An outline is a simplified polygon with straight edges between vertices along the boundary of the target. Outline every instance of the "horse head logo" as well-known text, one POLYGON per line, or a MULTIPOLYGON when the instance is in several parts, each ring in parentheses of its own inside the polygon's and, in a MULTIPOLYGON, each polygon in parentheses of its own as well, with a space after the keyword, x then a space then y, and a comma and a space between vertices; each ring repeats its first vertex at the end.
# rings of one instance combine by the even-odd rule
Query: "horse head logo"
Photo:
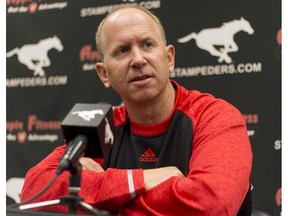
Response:
POLYGON ((91 121, 89 120, 94 119, 96 114, 102 115, 104 114, 103 110, 97 109, 98 110, 84 111, 78 111, 71 113, 75 115, 75 114, 77 115, 86 121, 91 121))
POLYGON ((254 31, 249 22, 242 17, 238 20, 235 20, 228 22, 223 23, 221 27, 217 28, 210 28, 204 29, 197 33, 193 32, 177 40, 180 43, 186 43, 195 38, 196 44, 199 48, 207 51, 213 56, 219 57, 218 62, 220 63, 224 61, 227 63, 231 63, 232 61, 231 57, 227 54, 230 52, 237 52, 239 48, 238 47, 234 40, 234 35, 239 32, 242 31, 246 32, 250 35, 254 33, 254 31), (216 49, 215 45, 216 46, 220 46, 220 49, 216 49))
POLYGON ((64 49, 62 44, 60 40, 57 36, 53 36, 39 41, 37 44, 28 44, 24 45, 20 48, 17 47, 6 53, 6 57, 8 58, 14 56, 16 53, 18 57, 18 61, 23 64, 26 65, 29 70, 34 71, 33 75, 35 76, 39 75, 40 76, 44 76, 45 74, 45 70, 44 72, 43 67, 49 67, 51 64, 50 60, 48 56, 48 51, 53 48, 60 52, 64 49))

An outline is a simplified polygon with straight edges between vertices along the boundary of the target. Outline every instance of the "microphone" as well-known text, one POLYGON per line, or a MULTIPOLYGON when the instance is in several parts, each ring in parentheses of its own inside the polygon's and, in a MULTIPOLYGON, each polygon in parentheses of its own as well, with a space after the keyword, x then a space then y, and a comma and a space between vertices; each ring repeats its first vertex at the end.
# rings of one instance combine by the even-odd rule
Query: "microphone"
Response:
POLYGON ((60 160, 56 173, 60 174, 64 171, 72 168, 74 164, 78 161, 81 156, 91 157, 93 158, 102 157, 104 158, 109 152, 114 142, 115 132, 116 131, 115 126, 112 106, 109 104, 100 103, 96 104, 84 104, 78 103, 72 108, 61 124, 61 128, 64 136, 65 142, 68 143, 67 148, 60 160))

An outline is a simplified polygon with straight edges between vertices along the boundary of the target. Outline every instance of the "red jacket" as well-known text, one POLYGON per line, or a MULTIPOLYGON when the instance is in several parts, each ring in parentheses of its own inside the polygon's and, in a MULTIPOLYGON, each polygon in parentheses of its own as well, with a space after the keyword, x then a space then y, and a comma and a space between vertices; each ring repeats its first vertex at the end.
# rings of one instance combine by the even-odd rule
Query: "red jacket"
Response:
MULTIPOLYGON (((137 125, 132 122, 132 132, 145 136, 150 134, 161 133, 169 128, 169 122, 176 110, 192 120, 192 155, 189 161, 189 170, 186 178, 172 177, 149 191, 145 191, 143 176, 143 169, 132 169, 133 183, 133 196, 131 196, 131 177, 129 182, 129 171, 125 169, 108 168, 105 172, 98 173, 87 170, 82 170, 81 190, 79 194, 87 203, 91 204, 97 208, 124 215, 202 215, 222 216, 227 215, 231 216, 236 215, 250 186, 250 176, 252 164, 252 153, 245 123, 241 113, 234 107, 225 101, 197 91, 189 91, 172 81, 177 93, 174 110, 168 119, 159 124, 146 126, 137 125)), ((65 145, 57 148, 47 157, 28 171, 21 195, 21 201, 26 200, 41 190, 53 177, 61 156, 65 150, 65 145)), ((56 181, 39 199, 34 202, 56 199, 63 195, 68 193, 68 172, 64 172, 56 181)), ((123 126, 129 117, 124 107, 114 109, 115 127, 123 126)), ((66 207, 53 206, 52 210, 62 210, 66 207)))

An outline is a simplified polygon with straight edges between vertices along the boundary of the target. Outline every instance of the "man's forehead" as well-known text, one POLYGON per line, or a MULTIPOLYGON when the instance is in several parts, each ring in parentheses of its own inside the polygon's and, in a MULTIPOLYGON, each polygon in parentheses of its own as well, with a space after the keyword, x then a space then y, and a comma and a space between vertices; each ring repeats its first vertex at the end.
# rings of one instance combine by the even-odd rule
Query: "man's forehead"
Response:
POLYGON ((128 40, 126 42, 134 36, 136 36, 140 40, 145 40, 142 36, 146 35, 146 40, 149 36, 150 39, 153 38, 155 39, 156 37, 165 42, 163 39, 162 33, 159 25, 153 17, 148 13, 137 8, 122 8, 115 11, 107 17, 103 24, 101 33, 102 35, 102 44, 103 48, 108 46, 113 41, 121 42, 125 43, 125 40, 122 39, 125 38, 128 40), (142 35, 140 38, 138 33, 142 35))
POLYGON ((152 17, 150 16, 145 12, 139 9, 135 8, 122 8, 109 15, 107 18, 103 26, 103 28, 108 24, 113 24, 118 23, 116 24, 121 24, 121 21, 123 24, 128 23, 133 23, 133 21, 151 21, 155 23, 152 17))

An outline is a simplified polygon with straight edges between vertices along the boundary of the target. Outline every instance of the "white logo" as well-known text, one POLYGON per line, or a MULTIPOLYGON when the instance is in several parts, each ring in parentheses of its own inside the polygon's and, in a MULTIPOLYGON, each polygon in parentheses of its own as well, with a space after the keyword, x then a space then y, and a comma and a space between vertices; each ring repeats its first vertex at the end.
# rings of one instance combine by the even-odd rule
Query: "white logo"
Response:
POLYGON ((63 50, 63 46, 60 40, 57 36, 53 36, 55 37, 51 37, 41 40, 36 44, 28 44, 24 45, 20 48, 17 47, 5 54, 7 58, 11 57, 16 54, 18 55, 18 61, 23 64, 27 66, 29 70, 34 71, 33 75, 35 76, 39 75, 40 76, 45 76, 45 71, 41 68, 44 67, 49 67, 51 64, 50 60, 48 57, 48 51, 53 48, 60 52, 63 50))
POLYGON ((24 182, 24 178, 19 178, 13 177, 15 178, 11 178, 6 181, 6 195, 11 198, 17 203, 21 202, 20 201, 20 197, 22 189, 24 182))
MULTIPOLYGON (((74 112, 71 114, 75 114, 82 118, 86 121, 91 121, 89 120, 94 119, 96 114, 102 115, 104 114, 103 110, 99 110, 101 109, 97 110, 85 111, 80 111, 74 112)), ((105 144, 113 144, 114 140, 114 136, 109 123, 108 119, 105 116, 105 144)))
POLYGON ((71 114, 76 114, 80 117, 86 121, 91 121, 89 120, 94 119, 96 114, 102 115, 104 114, 103 110, 97 109, 99 110, 84 111, 80 111, 74 112, 71 114))
POLYGON ((213 56, 219 57, 218 62, 220 63, 224 61, 227 63, 231 63, 232 61, 231 57, 227 54, 230 52, 238 52, 238 47, 234 40, 234 35, 240 31, 245 31, 250 35, 254 33, 254 31, 249 22, 242 17, 241 19, 223 23, 221 27, 217 28, 209 28, 201 30, 198 34, 193 32, 177 40, 180 43, 185 43, 195 38, 196 44, 199 48, 207 51, 213 56), (214 47, 216 46, 222 46, 219 50, 214 47))
POLYGON ((109 122, 107 118, 105 118, 106 125, 105 126, 105 144, 113 144, 114 140, 114 138, 109 122))

